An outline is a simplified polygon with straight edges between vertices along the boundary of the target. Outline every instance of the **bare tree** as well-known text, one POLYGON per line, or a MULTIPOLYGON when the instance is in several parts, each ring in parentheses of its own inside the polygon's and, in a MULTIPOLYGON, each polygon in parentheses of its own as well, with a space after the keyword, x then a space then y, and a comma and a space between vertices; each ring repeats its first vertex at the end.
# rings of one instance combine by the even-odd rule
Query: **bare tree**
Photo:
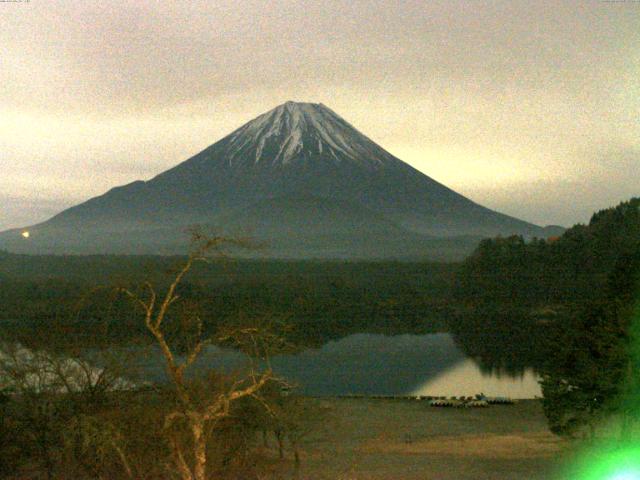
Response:
MULTIPOLYGON (((116 361, 108 351, 87 352, 79 345, 67 348, 47 348, 53 345, 59 347, 63 343, 58 341, 64 333, 49 328, 45 333, 33 332, 28 348, 17 340, 0 342, 0 389, 5 388, 10 394, 7 398, 12 401, 12 419, 26 443, 22 447, 33 448, 33 453, 26 452, 39 461, 46 478, 53 478, 58 470, 67 470, 60 463, 68 434, 73 431, 76 437, 88 438, 82 426, 89 425, 88 421, 78 422, 81 418, 88 419, 102 406, 106 403, 110 393, 119 390, 132 388, 133 384, 122 376, 124 372, 120 361, 116 361)), ((117 460, 125 471, 129 468, 121 454, 117 460)), ((116 452, 119 446, 112 442, 116 452)))
MULTIPOLYGON (((195 335, 183 355, 178 355, 176 348, 171 345, 165 332, 166 320, 169 310, 180 298, 177 291, 180 284, 196 263, 224 256, 223 249, 233 246, 248 247, 247 241, 220 237, 208 237, 195 230, 192 234, 192 247, 188 257, 176 273, 164 294, 159 293, 149 281, 144 284, 145 294, 138 294, 126 288, 119 289, 134 301, 143 311, 145 324, 162 353, 167 373, 176 398, 176 404, 164 417, 164 430, 168 437, 172 452, 174 467, 181 480, 205 480, 207 476, 207 445, 211 432, 218 422, 230 415, 231 404, 242 398, 252 397, 262 401, 258 395, 259 391, 274 378, 269 362, 261 371, 252 361, 248 374, 204 396, 200 394, 186 374, 206 346, 213 341, 209 338, 204 338, 201 318, 196 315, 194 319, 195 335), (185 426, 191 438, 188 442, 176 432, 179 425, 185 426)), ((260 333, 256 328, 244 327, 225 332, 218 340, 227 342, 233 338, 243 338, 242 343, 253 345, 254 353, 263 356, 265 351, 261 346, 260 333)))

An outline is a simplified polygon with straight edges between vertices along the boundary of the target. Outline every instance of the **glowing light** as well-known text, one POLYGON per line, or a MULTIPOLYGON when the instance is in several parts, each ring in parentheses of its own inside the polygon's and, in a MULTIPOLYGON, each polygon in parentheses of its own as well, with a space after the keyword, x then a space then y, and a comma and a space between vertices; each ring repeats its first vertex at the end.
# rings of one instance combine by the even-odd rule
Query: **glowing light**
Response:
POLYGON ((640 471, 636 470, 634 471, 628 471, 616 473, 608 479, 611 480, 640 480, 640 471))
POLYGON ((21 235, 25 238, 29 238, 30 236, 30 232, 28 231, 23 231, 21 235))
POLYGON ((618 431, 616 435, 597 438, 595 443, 585 447, 568 467, 560 479, 566 480, 640 480, 640 438, 637 427, 640 416, 640 371, 637 367, 640 363, 640 296, 636 296, 636 303, 630 322, 628 333, 630 340, 628 348, 630 370, 625 385, 621 386, 620 396, 616 401, 618 406, 625 410, 618 412, 618 421, 627 421, 624 436, 618 431), (627 419, 619 417, 623 414, 627 415, 627 419))
POLYGON ((576 480, 640 480, 640 447, 637 445, 629 445, 622 447, 613 444, 607 446, 603 445, 599 451, 584 452, 587 454, 581 463, 578 471, 567 477, 576 480))

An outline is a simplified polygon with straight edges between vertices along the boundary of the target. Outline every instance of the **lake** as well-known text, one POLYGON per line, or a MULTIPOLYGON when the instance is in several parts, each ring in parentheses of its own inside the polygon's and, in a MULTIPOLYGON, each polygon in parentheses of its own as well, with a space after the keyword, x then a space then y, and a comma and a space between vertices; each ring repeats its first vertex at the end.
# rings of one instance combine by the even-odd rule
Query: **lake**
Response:
MULTIPOLYGON (((352 395, 398 395, 467 396, 483 393, 489 396, 507 396, 513 398, 534 398, 542 395, 536 374, 530 369, 517 376, 483 371, 477 363, 462 352, 449 334, 401 335, 388 336, 384 335, 360 333, 329 342, 317 349, 309 349, 299 353, 273 357, 272 364, 275 372, 296 385, 301 393, 314 396, 352 395)), ((228 369, 240 368, 244 361, 242 354, 210 346, 196 365, 196 369, 209 367, 228 369)), ((145 367, 160 373, 158 364, 148 356, 145 367)))

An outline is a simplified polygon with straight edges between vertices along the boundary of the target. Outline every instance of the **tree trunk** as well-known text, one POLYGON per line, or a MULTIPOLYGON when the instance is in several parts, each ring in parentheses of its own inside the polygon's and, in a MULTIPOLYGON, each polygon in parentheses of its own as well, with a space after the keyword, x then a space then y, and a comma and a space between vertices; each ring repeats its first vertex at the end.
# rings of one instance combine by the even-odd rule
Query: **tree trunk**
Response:
POLYGON ((193 475, 185 460, 178 442, 175 437, 170 437, 171 444, 172 446, 175 459, 175 463, 180 475, 181 480, 193 480, 193 475))
POLYGON ((45 471, 47 480, 51 480, 54 478, 53 473, 54 468, 52 459, 50 454, 49 441, 47 433, 47 427, 44 427, 38 437, 38 444, 41 456, 42 461, 45 471))
POLYGON ((201 420, 193 421, 191 426, 192 430, 194 445, 194 480, 206 480, 206 440, 204 434, 204 426, 201 420))
POLYGON ((282 430, 278 429, 274 431, 277 440, 279 452, 279 457, 281 460, 284 459, 284 450, 283 439, 283 435, 282 430))
POLYGON ((51 459, 50 454, 48 447, 44 446, 42 449, 43 462, 44 464, 46 475, 47 480, 52 480, 53 478, 53 463, 51 459))
POLYGON ((294 455, 294 478, 296 479, 300 478, 300 471, 301 463, 299 451, 298 447, 296 443, 292 442, 292 444, 294 455))
POLYGON ((128 478, 134 478, 133 472, 126 455, 123 449, 122 449, 113 441, 113 447, 118 455, 119 458, 128 478))

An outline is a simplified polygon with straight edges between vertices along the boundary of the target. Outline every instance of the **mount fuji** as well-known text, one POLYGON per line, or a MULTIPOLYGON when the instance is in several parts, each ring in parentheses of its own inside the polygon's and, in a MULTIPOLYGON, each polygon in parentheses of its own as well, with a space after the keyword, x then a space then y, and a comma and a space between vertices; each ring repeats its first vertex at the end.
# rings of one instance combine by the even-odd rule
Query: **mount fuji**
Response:
POLYGON ((0 248, 22 253, 180 253, 185 251, 187 226, 196 224, 216 229, 226 234, 241 234, 265 241, 268 247, 264 254, 276 257, 307 258, 440 258, 459 257, 470 251, 480 237, 515 234, 544 237, 555 234, 557 229, 546 229, 494 211, 477 204, 434 180, 395 157, 361 133, 330 109, 321 104, 287 102, 251 121, 189 159, 147 181, 135 181, 63 211, 45 222, 32 226, 0 233, 0 248), (29 239, 20 235, 29 230, 29 239))

